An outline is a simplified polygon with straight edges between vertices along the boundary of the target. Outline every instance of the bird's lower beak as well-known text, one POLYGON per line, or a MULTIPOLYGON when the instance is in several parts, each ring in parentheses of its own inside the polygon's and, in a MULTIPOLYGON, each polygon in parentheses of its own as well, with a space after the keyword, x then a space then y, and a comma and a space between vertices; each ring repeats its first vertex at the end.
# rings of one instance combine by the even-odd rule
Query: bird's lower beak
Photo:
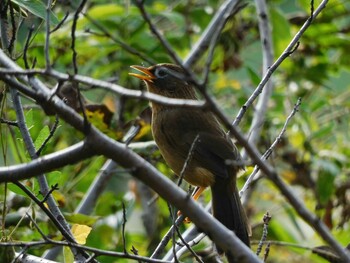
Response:
POLYGON ((130 67, 136 70, 145 74, 147 75, 143 75, 134 73, 129 73, 129 75, 136 77, 147 82, 154 82, 152 81, 156 78, 153 74, 148 68, 140 66, 134 65, 130 66, 130 67))

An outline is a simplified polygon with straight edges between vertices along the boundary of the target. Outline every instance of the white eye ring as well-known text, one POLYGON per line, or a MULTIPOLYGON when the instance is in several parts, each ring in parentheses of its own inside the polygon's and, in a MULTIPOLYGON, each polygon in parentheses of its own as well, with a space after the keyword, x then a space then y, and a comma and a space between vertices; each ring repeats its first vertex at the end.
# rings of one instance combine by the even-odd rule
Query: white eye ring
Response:
POLYGON ((161 67, 160 68, 156 68, 155 72, 155 76, 158 78, 163 78, 167 76, 168 74, 167 70, 165 68, 161 67))

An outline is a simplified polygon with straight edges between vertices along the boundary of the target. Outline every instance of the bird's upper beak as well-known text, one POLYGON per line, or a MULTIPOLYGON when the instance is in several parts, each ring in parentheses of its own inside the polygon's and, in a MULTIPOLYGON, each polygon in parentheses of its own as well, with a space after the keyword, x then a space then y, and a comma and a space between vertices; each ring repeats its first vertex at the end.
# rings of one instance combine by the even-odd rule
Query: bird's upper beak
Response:
POLYGON ((152 72, 147 68, 142 66, 132 65, 130 67, 136 70, 145 74, 147 75, 143 75, 134 73, 129 73, 129 75, 136 77, 147 82, 154 82, 152 81, 156 78, 152 72))

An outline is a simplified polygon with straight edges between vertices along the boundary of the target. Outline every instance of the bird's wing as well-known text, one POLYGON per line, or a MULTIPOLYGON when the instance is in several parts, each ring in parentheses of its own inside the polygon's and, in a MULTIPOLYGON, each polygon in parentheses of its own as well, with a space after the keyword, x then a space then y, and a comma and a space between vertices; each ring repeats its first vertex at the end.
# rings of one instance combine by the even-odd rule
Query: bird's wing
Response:
POLYGON ((194 139, 198 134, 198 140, 194 146, 194 151, 193 158, 194 164, 204 168, 210 171, 214 174, 223 178, 223 179, 227 179, 233 174, 228 171, 238 171, 241 167, 240 163, 241 161, 241 157, 237 149, 234 145, 229 138, 221 136, 218 134, 213 134, 205 132, 199 132, 196 134, 188 134, 184 138, 184 143, 192 145, 194 139), (231 165, 232 169, 228 169, 231 165))

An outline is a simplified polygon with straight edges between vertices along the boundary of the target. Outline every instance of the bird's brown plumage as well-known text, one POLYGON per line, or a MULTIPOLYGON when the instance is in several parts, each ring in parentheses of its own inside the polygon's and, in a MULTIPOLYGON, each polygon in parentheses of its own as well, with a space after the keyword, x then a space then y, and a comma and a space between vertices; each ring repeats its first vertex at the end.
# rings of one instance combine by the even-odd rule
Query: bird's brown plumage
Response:
MULTIPOLYGON (((162 155, 169 166, 177 175, 181 173, 192 144, 198 135, 198 139, 194 146, 191 160, 187 165, 184 174, 184 179, 193 185, 203 187, 211 187, 213 211, 214 216, 229 229, 234 231, 239 238, 249 247, 249 240, 245 213, 240 201, 236 185, 236 176, 241 167, 241 157, 236 147, 223 130, 212 112, 204 110, 168 106, 152 102, 152 129, 153 135, 162 155)), ((181 67, 171 64, 158 64, 148 68, 137 66, 131 67, 146 74, 141 75, 133 73, 129 74, 145 81, 150 92, 172 98, 187 99, 197 99, 194 87, 186 81, 185 75, 181 67)))

